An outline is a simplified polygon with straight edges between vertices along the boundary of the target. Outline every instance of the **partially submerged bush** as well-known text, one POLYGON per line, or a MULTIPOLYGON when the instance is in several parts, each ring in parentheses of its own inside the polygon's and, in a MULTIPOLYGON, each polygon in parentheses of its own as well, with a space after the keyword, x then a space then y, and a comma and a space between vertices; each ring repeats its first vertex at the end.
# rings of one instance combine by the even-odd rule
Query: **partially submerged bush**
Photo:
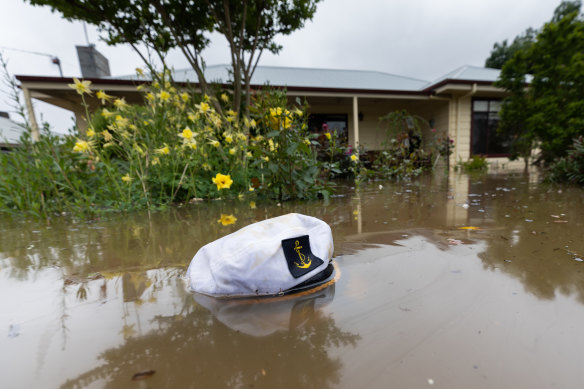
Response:
POLYGON ((462 171, 467 172, 475 172, 486 171, 488 168, 488 163, 486 157, 478 155, 473 155, 468 161, 464 162, 460 161, 457 167, 461 169, 462 171))
POLYGON ((422 128, 429 125, 425 120, 417 116, 409 114, 406 110, 402 110, 389 113, 379 119, 383 121, 387 122, 385 141, 382 142, 382 149, 378 154, 372 166, 376 175, 389 178, 410 178, 418 176, 425 170, 429 170, 432 166, 431 161, 432 153, 424 150, 422 139, 422 128))
POLYGON ((581 136, 573 140, 573 144, 569 150, 566 157, 562 157, 551 165, 549 169, 547 179, 554 182, 560 182, 565 181, 574 183, 584 185, 584 138, 581 136))

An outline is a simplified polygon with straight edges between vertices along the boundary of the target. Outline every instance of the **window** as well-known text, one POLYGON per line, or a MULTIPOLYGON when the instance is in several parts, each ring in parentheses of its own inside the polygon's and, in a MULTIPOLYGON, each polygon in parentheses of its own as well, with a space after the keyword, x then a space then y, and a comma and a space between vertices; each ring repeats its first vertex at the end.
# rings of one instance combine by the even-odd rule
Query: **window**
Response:
POLYGON ((477 99, 473 101, 472 109, 471 140, 471 152, 473 155, 500 156, 508 156, 511 144, 511 140, 510 136, 496 133, 500 121, 499 112, 502 104, 500 100, 481 100, 477 99))

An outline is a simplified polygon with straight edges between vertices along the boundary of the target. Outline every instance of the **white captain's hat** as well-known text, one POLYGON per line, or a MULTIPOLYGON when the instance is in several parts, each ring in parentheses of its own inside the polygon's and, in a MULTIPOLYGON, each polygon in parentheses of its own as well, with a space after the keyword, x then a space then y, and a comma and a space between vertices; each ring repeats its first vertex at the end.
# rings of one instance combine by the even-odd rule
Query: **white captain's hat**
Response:
POLYGON ((193 258, 186 274, 190 290, 211 296, 230 297, 240 297, 264 295, 276 295, 312 287, 332 279, 334 270, 331 260, 334 248, 331 229, 327 223, 313 217, 292 213, 252 224, 202 247, 193 258))

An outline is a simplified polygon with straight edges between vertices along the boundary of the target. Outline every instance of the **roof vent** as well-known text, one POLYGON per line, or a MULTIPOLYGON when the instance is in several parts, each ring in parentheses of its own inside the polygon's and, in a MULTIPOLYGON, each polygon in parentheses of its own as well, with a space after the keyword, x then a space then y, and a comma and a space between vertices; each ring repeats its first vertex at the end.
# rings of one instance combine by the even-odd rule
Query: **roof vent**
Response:
POLYGON ((78 56, 81 69, 82 78, 95 78, 110 77, 109 60, 104 56, 96 50, 94 45, 87 46, 76 46, 78 56))

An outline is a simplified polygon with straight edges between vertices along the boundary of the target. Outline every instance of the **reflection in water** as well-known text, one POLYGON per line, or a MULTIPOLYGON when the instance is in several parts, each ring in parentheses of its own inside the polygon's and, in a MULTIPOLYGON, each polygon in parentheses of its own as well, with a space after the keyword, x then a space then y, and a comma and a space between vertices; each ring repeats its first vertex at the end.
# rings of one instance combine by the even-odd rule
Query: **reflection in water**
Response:
POLYGON ((257 337, 267 336, 277 331, 284 331, 298 328, 313 316, 318 309, 328 304, 334 299, 334 283, 323 290, 308 294, 300 293, 293 295, 274 298, 244 299, 220 299, 196 293, 193 298, 202 306, 208 309, 215 318, 233 330, 257 337))
POLYGON ((471 224, 487 225, 484 233, 475 235, 487 241, 487 249, 479 255, 488 269, 501 271, 519 279, 523 284, 526 290, 542 299, 553 299, 558 292, 567 295, 575 295, 580 302, 584 304, 584 270, 580 259, 584 258, 584 242, 582 238, 584 223, 584 210, 581 206, 584 202, 584 192, 579 188, 562 188, 523 181, 513 181, 503 178, 491 178, 491 180, 474 182, 470 187, 473 201, 470 216, 471 224))
POLYGON ((200 295, 186 297, 180 315, 163 316, 159 315, 153 318, 154 329, 141 336, 129 336, 121 346, 106 350, 98 357, 104 364, 63 383, 62 388, 85 387, 96 382, 109 388, 127 387, 129 379, 138 371, 154 369, 156 373, 149 383, 157 387, 245 387, 256 386, 269 388, 280 387, 296 388, 301 387, 328 388, 339 382, 340 360, 329 357, 329 348, 356 345, 359 336, 343 331, 336 326, 334 319, 324 314, 318 307, 331 301, 334 295, 334 285, 323 290, 311 295, 283 300, 249 304, 243 302, 223 301, 200 295))

